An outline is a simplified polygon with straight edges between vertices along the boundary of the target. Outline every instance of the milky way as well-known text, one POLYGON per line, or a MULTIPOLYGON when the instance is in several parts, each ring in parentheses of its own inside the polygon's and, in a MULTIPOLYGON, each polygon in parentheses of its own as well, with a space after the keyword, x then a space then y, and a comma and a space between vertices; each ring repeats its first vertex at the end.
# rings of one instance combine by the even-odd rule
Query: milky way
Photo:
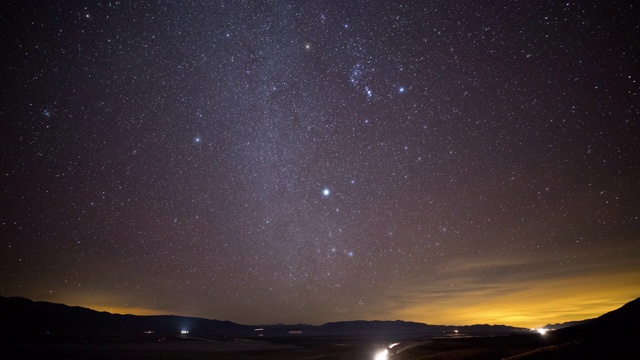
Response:
POLYGON ((596 316, 640 295, 640 110, 639 87, 640 14, 634 1, 578 2, 542 1, 207 1, 203 2, 145 1, 31 2, 13 1, 1 6, 0 31, 3 52, 0 99, 2 192, 0 251, 0 293, 124 313, 190 315, 252 324, 309 323, 356 319, 398 319, 444 324, 502 323, 529 326, 596 316))

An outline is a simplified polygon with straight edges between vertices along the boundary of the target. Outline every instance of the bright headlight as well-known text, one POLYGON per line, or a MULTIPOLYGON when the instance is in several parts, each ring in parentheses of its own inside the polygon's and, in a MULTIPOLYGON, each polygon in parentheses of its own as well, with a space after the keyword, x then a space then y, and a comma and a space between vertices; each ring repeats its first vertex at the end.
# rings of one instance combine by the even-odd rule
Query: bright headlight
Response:
POLYGON ((387 360, 388 351, 389 350, 385 349, 379 352, 375 355, 374 360, 387 360))

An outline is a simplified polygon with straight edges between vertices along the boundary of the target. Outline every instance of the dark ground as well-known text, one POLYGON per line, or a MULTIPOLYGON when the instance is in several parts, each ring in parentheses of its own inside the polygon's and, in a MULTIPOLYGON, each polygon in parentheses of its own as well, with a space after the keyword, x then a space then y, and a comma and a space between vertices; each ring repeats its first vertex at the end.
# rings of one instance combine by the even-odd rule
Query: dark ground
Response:
POLYGON ((49 359, 53 358, 72 359, 164 359, 186 360, 207 359, 241 360, 256 359, 335 359, 370 360, 378 350, 384 349, 387 344, 363 339, 344 339, 327 337, 271 338, 267 340, 257 339, 214 340, 182 338, 151 338, 147 337, 131 338, 71 338, 30 341, 20 341, 8 345, 9 349, 20 355, 21 358, 38 359, 49 359))
MULTIPOLYGON (((181 360, 214 359, 228 360, 273 359, 312 360, 316 359, 335 360, 372 360, 377 352, 385 348, 388 343, 382 341, 359 337, 315 337, 309 336, 219 340, 141 336, 137 337, 69 338, 46 338, 35 341, 20 340, 6 345, 21 358, 38 359, 170 359, 181 360)), ((392 349, 396 352, 389 360, 502 359, 514 360, 591 358, 596 359, 638 359, 639 352, 631 338, 616 339, 605 336, 601 342, 590 340, 564 341, 550 333, 543 337, 537 334, 484 337, 437 338, 407 341, 392 349)))

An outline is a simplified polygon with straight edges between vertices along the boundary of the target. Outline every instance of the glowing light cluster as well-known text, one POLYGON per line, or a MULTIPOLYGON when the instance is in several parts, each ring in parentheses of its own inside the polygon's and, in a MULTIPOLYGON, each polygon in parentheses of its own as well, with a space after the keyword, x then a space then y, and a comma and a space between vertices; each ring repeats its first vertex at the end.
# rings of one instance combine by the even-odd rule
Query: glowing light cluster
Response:
POLYGON ((547 329, 543 328, 537 328, 536 330, 539 334, 544 335, 546 335, 548 331, 547 329))
POLYGON ((383 349, 385 350, 380 351, 375 355, 374 360, 384 360, 388 359, 388 349, 383 349))

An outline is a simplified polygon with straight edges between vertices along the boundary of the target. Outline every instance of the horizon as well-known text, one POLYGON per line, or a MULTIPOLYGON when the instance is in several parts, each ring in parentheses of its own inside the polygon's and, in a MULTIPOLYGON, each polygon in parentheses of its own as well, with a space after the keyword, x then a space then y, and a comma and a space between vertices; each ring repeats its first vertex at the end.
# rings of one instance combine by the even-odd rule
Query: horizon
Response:
POLYGON ((276 326, 280 325, 285 326, 303 325, 320 326, 331 323, 367 321, 376 322, 395 322, 397 321, 411 323, 416 323, 433 326, 458 326, 462 327, 467 326, 485 325, 492 326, 508 326, 523 329, 535 329, 550 325, 559 325, 571 322, 587 321, 597 318, 610 312, 616 310, 629 303, 640 298, 636 297, 616 307, 590 317, 563 321, 549 322, 535 326, 520 326, 502 323, 474 323, 462 324, 444 323, 424 322, 411 320, 395 319, 389 319, 385 320, 377 319, 360 319, 334 320, 321 323, 284 323, 280 322, 270 323, 262 323, 258 322, 246 323, 237 322, 230 319, 210 318, 199 316, 163 312, 158 310, 121 308, 123 309, 107 308, 93 308, 76 304, 69 304, 32 299, 20 296, 10 296, 7 298, 20 298, 35 302, 43 302, 63 305, 71 307, 80 307, 99 312, 105 312, 110 314, 119 315, 150 316, 172 316, 192 318, 198 318, 207 320, 222 321, 228 321, 239 325, 248 326, 276 326))
POLYGON ((640 58, 640 7, 633 1, 599 2, 515 1, 278 1, 244 2, 102 1, 29 3, 11 0, 3 8, 1 39, 5 54, 0 101, 0 161, 3 203, 0 220, 0 293, 96 309, 179 314, 244 323, 323 323, 351 319, 400 320, 424 323, 497 324, 529 328, 596 317, 637 297, 640 280, 640 58))

